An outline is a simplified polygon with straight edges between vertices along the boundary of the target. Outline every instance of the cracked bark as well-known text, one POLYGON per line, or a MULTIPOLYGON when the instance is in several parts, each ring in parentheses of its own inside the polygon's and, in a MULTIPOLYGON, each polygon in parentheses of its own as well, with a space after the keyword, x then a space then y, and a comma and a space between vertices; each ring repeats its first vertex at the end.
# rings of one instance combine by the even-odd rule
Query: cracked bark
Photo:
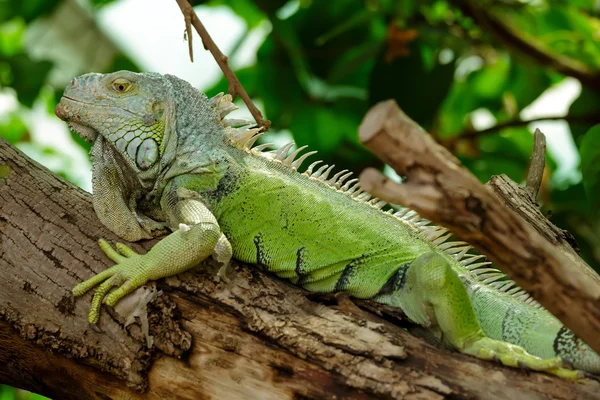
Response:
MULTIPOLYGON (((104 311, 100 321, 101 333, 91 329, 85 320, 91 295, 75 300, 70 295, 70 287, 111 265, 95 243, 100 236, 112 241, 119 240, 97 220, 90 204, 90 195, 57 177, 0 139, 0 381, 58 399, 100 399, 117 398, 140 399, 227 399, 338 398, 358 399, 377 398, 462 398, 577 399, 594 398, 600 387, 595 384, 574 384, 543 374, 518 371, 432 347, 394 324, 362 310, 346 306, 329 306, 310 300, 298 289, 248 266, 236 265, 228 283, 214 283, 213 278, 218 266, 207 263, 185 274, 160 281, 156 284, 162 293, 149 307, 149 323, 154 345, 149 349, 137 323, 126 328, 104 311)), ((132 244, 136 250, 147 250, 154 242, 132 244)), ((134 299, 144 293, 140 290, 130 295, 134 299)))

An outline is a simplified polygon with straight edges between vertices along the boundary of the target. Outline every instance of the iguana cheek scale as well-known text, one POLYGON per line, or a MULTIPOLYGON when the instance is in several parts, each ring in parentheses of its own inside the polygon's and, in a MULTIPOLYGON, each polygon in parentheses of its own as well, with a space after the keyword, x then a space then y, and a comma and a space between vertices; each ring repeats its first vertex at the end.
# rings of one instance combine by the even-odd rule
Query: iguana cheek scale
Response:
POLYGON ((384 204, 364 193, 348 171, 333 173, 333 167, 317 161, 300 174, 301 165, 313 152, 302 153, 304 146, 290 153, 293 142, 273 151, 264 151, 269 145, 252 146, 262 134, 244 121, 223 119, 234 107, 229 96, 218 95, 210 99, 187 83, 171 75, 122 71, 110 74, 88 74, 71 81, 55 113, 81 135, 94 142, 91 153, 93 164, 93 205, 102 223, 129 242, 172 231, 143 256, 119 243, 115 249, 101 239, 100 246, 116 265, 73 288, 76 297, 97 286, 89 315, 90 323, 97 324, 102 301, 113 307, 122 297, 147 282, 186 271, 211 255, 226 266, 231 257, 255 265, 312 292, 341 292, 400 308, 410 320, 426 328, 442 342, 462 352, 487 360, 498 360, 505 365, 546 371, 572 380, 584 376, 583 371, 600 374, 600 357, 525 293, 464 242, 449 241, 450 233, 406 209, 381 211, 384 204), (577 370, 567 369, 571 363, 577 370))

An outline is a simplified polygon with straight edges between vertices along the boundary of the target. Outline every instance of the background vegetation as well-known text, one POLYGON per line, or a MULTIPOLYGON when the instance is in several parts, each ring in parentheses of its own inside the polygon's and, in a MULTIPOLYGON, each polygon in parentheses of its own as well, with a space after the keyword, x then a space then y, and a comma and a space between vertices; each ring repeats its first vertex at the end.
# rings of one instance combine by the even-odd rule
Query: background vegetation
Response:
MULTIPOLYGON (((541 203, 554 223, 573 233, 584 257, 596 270, 600 267, 600 127, 593 126, 600 121, 600 11, 595 0, 481 0, 426 1, 412 0, 215 0, 190 2, 205 7, 229 6, 244 22, 247 35, 261 27, 268 26, 253 63, 236 71, 251 97, 257 100, 273 127, 269 139, 280 140, 291 135, 296 142, 318 150, 323 159, 357 172, 368 166, 384 166, 357 143, 357 127, 368 108, 380 100, 394 98, 403 109, 449 149, 484 182, 492 175, 505 173, 518 182, 525 178, 532 147, 531 131, 540 123, 529 123, 533 103, 540 104, 542 94, 554 93, 550 106, 567 112, 543 113, 545 119, 562 122, 555 132, 566 132, 562 139, 552 137, 554 130, 546 132, 553 147, 541 193, 541 203), (567 97, 568 88, 575 88, 574 102, 567 97)), ((0 99, 17 97, 19 105, 0 115, 0 135, 69 180, 81 185, 80 165, 64 156, 60 150, 30 134, 36 119, 32 107, 50 115, 70 77, 93 70, 104 73, 120 69, 140 70, 132 56, 109 39, 95 23, 95 12, 120 0, 0 0, 0 99), (43 53, 39 42, 58 25, 72 34, 54 35, 54 54, 43 53), (95 38, 77 51, 77 44, 87 35, 95 38)), ((209 96, 228 89, 222 79, 206 90, 209 96)), ((14 389, 0 386, 0 400, 13 399, 14 389)), ((241 39, 229 54, 233 56, 243 47, 241 39)), ((89 146, 73 135, 76 146, 89 146)))

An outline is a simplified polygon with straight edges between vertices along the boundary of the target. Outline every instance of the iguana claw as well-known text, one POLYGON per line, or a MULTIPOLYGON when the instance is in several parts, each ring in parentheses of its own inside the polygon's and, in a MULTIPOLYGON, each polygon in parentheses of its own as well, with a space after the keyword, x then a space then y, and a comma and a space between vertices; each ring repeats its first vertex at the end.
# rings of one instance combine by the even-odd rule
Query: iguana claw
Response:
POLYGON ((91 324, 97 324, 99 318, 101 305, 103 301, 108 305, 112 307, 123 297, 143 285, 149 280, 147 276, 147 263, 144 256, 137 253, 129 247, 121 243, 116 244, 116 250, 107 242, 103 239, 99 239, 99 243, 100 247, 108 257, 118 263, 110 268, 75 286, 72 291, 74 296, 80 296, 84 294, 92 288, 99 285, 93 297, 90 310, 88 315, 88 319, 91 324), (114 287, 118 288, 108 294, 114 287))

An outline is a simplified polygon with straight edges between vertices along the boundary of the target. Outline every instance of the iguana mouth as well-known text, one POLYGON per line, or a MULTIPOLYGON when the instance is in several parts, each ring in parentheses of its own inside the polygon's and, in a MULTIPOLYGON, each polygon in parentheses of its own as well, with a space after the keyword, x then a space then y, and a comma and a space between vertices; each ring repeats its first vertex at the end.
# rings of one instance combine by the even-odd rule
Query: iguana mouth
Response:
POLYGON ((98 136, 98 132, 94 129, 88 126, 80 124, 75 122, 69 121, 68 124, 70 129, 74 131, 87 141, 93 143, 98 136))
POLYGON ((88 126, 79 123, 74 121, 70 118, 69 113, 65 109, 65 105, 61 102, 55 106, 55 115, 62 120, 67 122, 70 129, 74 131, 87 141, 90 142, 94 142, 99 133, 94 129, 88 126))

